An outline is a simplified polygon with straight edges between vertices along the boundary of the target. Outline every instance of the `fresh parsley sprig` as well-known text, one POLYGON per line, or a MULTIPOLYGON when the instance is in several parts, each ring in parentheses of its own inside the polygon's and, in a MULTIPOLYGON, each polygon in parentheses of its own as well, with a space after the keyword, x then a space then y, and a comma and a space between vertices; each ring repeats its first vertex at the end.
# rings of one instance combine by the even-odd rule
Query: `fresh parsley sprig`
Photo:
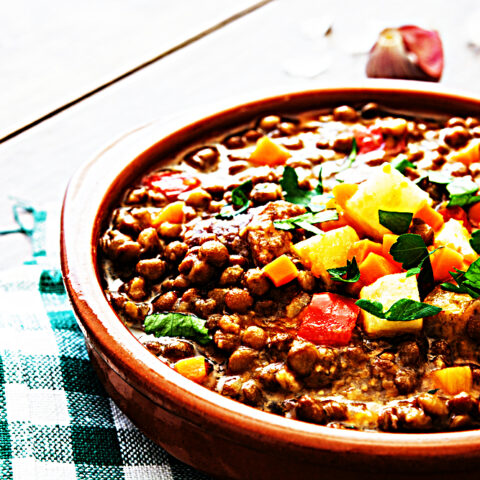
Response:
POLYGON ((230 219, 237 215, 243 213, 251 206, 251 202, 249 198, 249 195, 253 187, 253 184, 251 180, 247 180, 237 187, 232 190, 231 201, 232 203, 224 206, 216 217, 222 219, 230 219), (237 209, 232 207, 241 207, 237 209))
POLYGON ((425 317, 436 315, 442 311, 441 308, 428 304, 410 299, 404 298, 397 301, 385 312, 384 307, 380 302, 365 299, 361 299, 356 302, 356 305, 367 312, 379 318, 389 321, 410 321, 425 317))
POLYGON ((474 181, 466 177, 453 177, 440 171, 438 172, 433 171, 428 173, 428 178, 430 182, 445 185, 447 191, 449 195, 449 200, 447 207, 457 206, 464 207, 480 202, 480 198, 477 194, 479 187, 474 181))
POLYGON ((323 187, 321 173, 321 168, 319 174, 319 180, 317 186, 312 190, 301 189, 298 184, 298 176, 294 168, 287 166, 284 169, 282 176, 280 180, 280 184, 284 192, 284 197, 286 201, 299 205, 308 206, 314 197, 323 194, 323 187))
POLYGON ((469 294, 472 298, 476 299, 480 297, 480 259, 475 260, 466 271, 462 271, 455 268, 455 272, 449 272, 457 285, 450 283, 442 283, 441 287, 445 290, 457 293, 464 293, 469 294))
POLYGON ((393 159, 391 163, 392 167, 399 171, 400 173, 404 174, 407 167, 410 168, 415 169, 418 167, 407 159, 407 157, 403 155, 400 155, 393 159))
POLYGON ((395 234, 399 235, 403 234, 407 232, 413 218, 413 213, 407 212, 398 212, 394 211, 378 210, 379 223, 395 234))
POLYGON ((394 260, 402 264, 402 266, 407 272, 407 277, 418 273, 418 285, 421 298, 424 298, 432 289, 434 285, 434 281, 433 272, 430 260, 430 254, 434 252, 429 252, 425 243, 420 235, 407 233, 399 236, 396 241, 392 246, 389 253, 391 254, 394 260))
POLYGON ((346 266, 342 267, 327 269, 327 271, 330 275, 330 278, 335 281, 347 283, 352 283, 357 282, 360 278, 360 273, 357 262, 355 256, 351 261, 347 260, 346 266))
POLYGON ((286 219, 273 221, 275 228, 282 230, 292 230, 296 228, 302 228, 314 234, 322 234, 323 231, 313 225, 320 223, 339 219, 338 218, 338 212, 334 209, 330 210, 325 210, 314 213, 309 212, 304 214, 286 219))
POLYGON ((472 180, 465 177, 460 177, 454 179, 451 183, 447 184, 446 188, 450 196, 448 207, 455 206, 465 207, 471 205, 480 201, 480 196, 476 195, 479 189, 478 185, 472 180))
POLYGON ((471 238, 469 241, 470 244, 474 251, 478 254, 480 254, 480 230, 475 230, 477 231, 472 232, 471 238))
POLYGON ((152 334, 156 337, 166 336, 169 337, 182 337, 195 340, 202 345, 209 343, 212 339, 205 325, 206 321, 196 316, 179 313, 165 313, 153 314, 146 316, 144 323, 145 333, 152 334))
POLYGON ((354 138, 352 143, 352 147, 351 151, 349 155, 344 163, 337 172, 338 173, 339 173, 346 170, 350 168, 356 160, 357 158, 357 143, 355 138, 354 138))

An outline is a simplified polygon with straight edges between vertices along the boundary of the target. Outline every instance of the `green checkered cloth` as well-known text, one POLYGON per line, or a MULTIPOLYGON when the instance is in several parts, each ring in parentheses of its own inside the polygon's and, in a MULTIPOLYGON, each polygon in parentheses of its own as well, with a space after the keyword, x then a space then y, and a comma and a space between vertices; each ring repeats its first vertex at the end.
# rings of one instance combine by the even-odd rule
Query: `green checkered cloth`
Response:
POLYGON ((19 231, 30 236, 34 250, 34 259, 17 268, 0 272, 0 478, 20 480, 89 479, 95 480, 204 479, 209 478, 180 462, 149 440, 129 421, 108 396, 96 376, 89 361, 83 337, 78 327, 66 295, 58 265, 49 265, 44 246, 44 230, 46 213, 23 205, 22 209, 33 215, 34 226, 28 230, 19 220, 19 231))

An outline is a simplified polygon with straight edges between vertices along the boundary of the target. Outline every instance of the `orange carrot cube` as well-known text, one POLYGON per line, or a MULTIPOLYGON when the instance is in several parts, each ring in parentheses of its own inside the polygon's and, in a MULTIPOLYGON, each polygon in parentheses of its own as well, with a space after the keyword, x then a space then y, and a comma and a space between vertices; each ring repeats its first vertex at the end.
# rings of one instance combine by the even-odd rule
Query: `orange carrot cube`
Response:
POLYGON ((273 283, 277 287, 281 286, 295 279, 298 275, 298 270, 297 268, 290 258, 285 255, 282 255, 271 262, 264 267, 263 266, 263 270, 273 283))
POLYGON ((436 231, 440 230, 444 223, 444 219, 442 215, 438 212, 428 205, 425 205, 413 216, 422 220, 427 224, 434 230, 436 231))
POLYGON ((268 165, 272 166, 285 164, 286 160, 291 157, 291 153, 282 146, 276 143, 267 136, 262 136, 257 142, 255 150, 251 154, 249 160, 252 163, 259 165, 268 165))
POLYGON ((438 370, 431 373, 432 378, 436 387, 442 389, 446 394, 455 395, 462 392, 469 392, 472 387, 472 373, 469 366, 457 366, 455 367, 450 367, 438 370))
POLYGON ((399 272, 398 267, 384 257, 373 252, 371 252, 359 266, 361 283, 366 286, 371 284, 381 277, 399 272))
POLYGON ((184 220, 184 216, 183 209, 186 204, 182 201, 177 201, 170 204, 165 207, 157 214, 152 218, 152 227, 158 227, 161 223, 168 222, 174 224, 181 224, 184 220))
POLYGON ((202 356, 197 356, 193 357, 187 358, 177 361, 174 365, 174 369, 185 377, 198 383, 202 383, 205 379, 207 375, 205 358, 202 356))

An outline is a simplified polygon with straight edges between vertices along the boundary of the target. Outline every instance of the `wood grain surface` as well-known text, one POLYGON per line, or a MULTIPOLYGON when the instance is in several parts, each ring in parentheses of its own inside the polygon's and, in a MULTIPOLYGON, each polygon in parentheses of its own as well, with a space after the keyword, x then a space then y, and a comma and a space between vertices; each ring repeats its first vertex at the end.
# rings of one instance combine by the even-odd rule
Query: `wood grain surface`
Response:
MULTIPOLYGON (((329 2, 277 0, 247 14, 151 64, 0 145, 0 161, 3 190, 0 205, 0 227, 11 225, 9 194, 42 205, 59 206, 68 180, 77 168, 114 140, 141 125, 155 120, 168 124, 170 118, 194 110, 209 109, 218 102, 238 103, 238 99, 282 88, 290 89, 364 81, 367 53, 379 32, 385 27, 412 24, 437 28, 443 38, 445 53, 445 69, 441 84, 448 88, 467 89, 475 95, 480 95, 480 58, 476 49, 469 45, 471 19, 479 16, 480 5, 473 0, 460 0, 454 6, 449 2, 425 1, 359 2, 352 0, 329 2)), ((28 243, 11 235, 0 237, 0 267, 14 265, 29 256, 28 243)))
POLYGON ((17 0, 13 2, 2 2, 0 9, 0 56, 2 63, 0 82, 0 139, 58 108, 162 55, 221 25, 225 20, 259 2, 254 0, 184 0, 176 2, 161 0, 120 1, 114 0, 59 1, 37 2, 30 0, 17 0))

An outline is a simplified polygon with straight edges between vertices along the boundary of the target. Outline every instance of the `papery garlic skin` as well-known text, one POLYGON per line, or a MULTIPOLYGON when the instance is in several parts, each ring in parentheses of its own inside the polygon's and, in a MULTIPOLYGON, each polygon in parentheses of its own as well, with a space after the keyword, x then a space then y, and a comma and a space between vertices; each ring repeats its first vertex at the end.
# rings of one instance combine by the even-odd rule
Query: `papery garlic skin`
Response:
POLYGON ((439 81, 443 68, 443 50, 440 38, 437 32, 425 30, 414 26, 407 26, 398 28, 389 28, 382 31, 377 42, 371 50, 366 68, 367 76, 375 78, 391 78, 410 79, 430 81, 439 81))

